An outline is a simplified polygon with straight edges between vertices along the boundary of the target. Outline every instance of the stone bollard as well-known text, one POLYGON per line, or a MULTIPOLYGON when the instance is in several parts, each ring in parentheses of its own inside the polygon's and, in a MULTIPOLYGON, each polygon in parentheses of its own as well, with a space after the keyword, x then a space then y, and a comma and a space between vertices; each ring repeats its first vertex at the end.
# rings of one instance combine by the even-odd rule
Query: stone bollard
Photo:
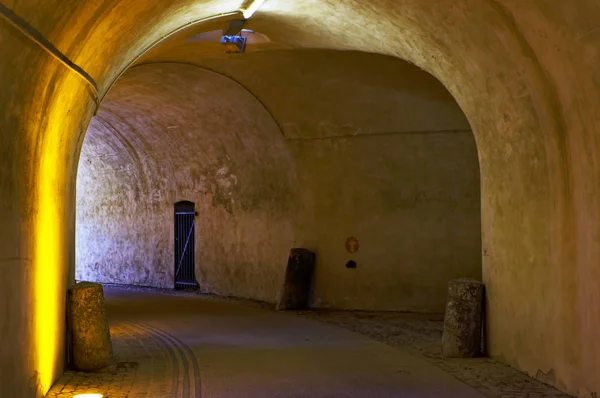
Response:
POLYGON ((86 372, 94 372, 103 370, 113 364, 113 357, 112 344, 104 304, 104 298, 102 285, 88 282, 80 282, 70 289, 68 295, 68 318, 72 339, 72 354, 73 366, 78 370, 86 372))
POLYGON ((315 254, 308 249, 296 248, 291 250, 288 261, 283 289, 280 299, 277 306, 277 310, 300 309, 307 307, 312 279, 315 261, 315 254))
POLYGON ((457 358, 475 357, 481 355, 482 323, 484 285, 478 281, 470 279, 459 279, 449 282, 449 289, 447 306, 445 315, 442 342, 442 352, 444 357, 457 358))

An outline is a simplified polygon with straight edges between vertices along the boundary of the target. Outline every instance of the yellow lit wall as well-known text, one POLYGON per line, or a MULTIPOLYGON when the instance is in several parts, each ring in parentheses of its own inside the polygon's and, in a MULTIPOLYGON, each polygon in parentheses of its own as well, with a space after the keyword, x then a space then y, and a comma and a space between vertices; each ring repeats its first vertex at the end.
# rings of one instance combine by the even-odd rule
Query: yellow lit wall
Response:
POLYGON ((67 276, 72 265, 74 217, 74 188, 73 181, 76 171, 77 152, 82 133, 79 127, 83 120, 88 120, 94 103, 83 81, 71 72, 63 69, 55 71, 52 77, 61 80, 61 92, 57 96, 52 90, 38 86, 37 94, 40 98, 48 98, 46 110, 40 121, 40 132, 30 144, 37 154, 33 172, 36 190, 33 206, 36 210, 35 227, 33 298, 34 344, 36 356, 35 362, 39 386, 42 392, 46 392, 62 371, 65 346, 65 311, 66 289, 69 283, 67 276))
MULTIPOLYGON (((249 26, 285 48, 325 48, 377 52, 404 58, 434 75, 449 89, 469 119, 477 141, 482 174, 483 273, 488 292, 490 345, 492 355, 530 374, 554 372, 555 386, 584 398, 599 390, 600 340, 596 337, 600 328, 600 239, 600 125, 597 111, 600 106, 600 37, 596 29, 600 16, 597 0, 550 1, 472 0, 305 0, 267 0, 263 13, 259 12, 249 26)), ((3 283, 0 340, 5 348, 0 359, 0 397, 31 398, 40 371, 45 384, 61 371, 65 284, 72 267, 75 163, 81 136, 89 121, 91 102, 87 91, 76 78, 5 23, 0 23, 0 212, 1 228, 0 255, 3 283), (49 337, 34 330, 48 321, 49 337), (43 239, 57 243, 52 250, 43 239), (55 281, 57 288, 41 288, 55 281)), ((3 2, 44 34, 53 44, 95 78, 103 91, 138 54, 169 32, 188 23, 227 10, 234 2, 213 0, 148 1, 24 0, 3 2)))
POLYGON ((65 218, 62 213, 63 204, 65 193, 63 188, 67 177, 64 172, 64 154, 59 153, 62 130, 62 118, 59 100, 53 102, 52 111, 48 116, 48 128, 42 141, 41 152, 37 174, 36 185, 38 190, 36 227, 37 231, 34 262, 35 268, 34 310, 37 362, 41 388, 45 390, 49 389, 56 375, 62 329, 63 317, 61 313, 65 293, 64 266, 65 254, 64 231, 65 218))
MULTIPOLYGON (((89 88, 79 76, 61 64, 15 29, 0 20, 0 82, 5 89, 0 97, 4 106, 0 113, 0 217, 3 221, 0 260, 11 269, 3 274, 9 282, 7 297, 1 300, 8 303, 3 319, 15 319, 0 334, 7 347, 0 366, 0 396, 26 398, 43 396, 63 370, 65 355, 65 305, 67 288, 74 280, 75 181, 80 148, 95 105, 89 88), (4 64, 3 59, 11 59, 11 64, 4 64)), ((91 67, 82 60, 97 57, 100 51, 77 42, 74 46, 61 41, 60 35, 67 41, 76 36, 72 34, 92 25, 107 38, 125 13, 113 7, 104 20, 98 21, 97 7, 89 2, 72 3, 71 12, 81 14, 74 24, 57 23, 54 19, 57 15, 68 18, 70 14, 59 4, 27 2, 14 11, 45 34, 49 27, 61 33, 47 37, 60 50, 70 49, 68 57, 95 76, 101 86, 108 87, 111 79, 119 73, 127 63, 160 37, 187 22, 226 12, 238 11, 241 0, 208 1, 203 14, 201 4, 190 1, 179 9, 159 6, 146 14, 157 13, 156 18, 164 20, 162 24, 156 23, 131 39, 140 41, 134 46, 130 41, 125 49, 127 55, 116 58, 113 64, 103 62, 91 67), (101 24, 80 23, 89 19, 101 24)), ((113 47, 103 48, 112 55, 123 43, 113 35, 113 47)))

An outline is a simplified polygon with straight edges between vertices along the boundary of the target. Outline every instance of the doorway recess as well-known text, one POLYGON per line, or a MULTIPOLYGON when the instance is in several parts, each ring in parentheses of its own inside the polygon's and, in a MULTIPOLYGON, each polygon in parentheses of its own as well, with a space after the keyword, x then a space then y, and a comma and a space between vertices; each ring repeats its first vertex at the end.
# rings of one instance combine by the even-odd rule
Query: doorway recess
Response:
POLYGON ((195 275, 195 207, 194 202, 182 201, 175 204, 174 230, 175 268, 175 289, 194 287, 197 286, 195 275))

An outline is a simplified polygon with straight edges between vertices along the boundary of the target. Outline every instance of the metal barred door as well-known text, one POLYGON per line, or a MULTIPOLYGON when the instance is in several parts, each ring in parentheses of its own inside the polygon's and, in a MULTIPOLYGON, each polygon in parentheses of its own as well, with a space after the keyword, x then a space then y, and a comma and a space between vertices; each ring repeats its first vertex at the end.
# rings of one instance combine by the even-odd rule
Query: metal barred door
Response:
POLYGON ((175 203, 175 239, 174 243, 175 251, 175 288, 183 288, 191 286, 197 286, 195 275, 195 214, 194 203, 185 201, 175 203))

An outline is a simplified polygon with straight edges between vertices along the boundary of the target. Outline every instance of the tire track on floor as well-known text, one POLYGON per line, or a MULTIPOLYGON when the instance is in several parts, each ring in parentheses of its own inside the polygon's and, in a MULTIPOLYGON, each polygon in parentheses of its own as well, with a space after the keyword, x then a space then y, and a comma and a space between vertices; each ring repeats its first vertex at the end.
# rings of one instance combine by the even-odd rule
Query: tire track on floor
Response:
POLYGON ((170 345, 176 349, 181 358, 184 369, 183 398, 191 397, 189 388, 193 386, 194 398, 202 398, 202 387, 199 364, 197 358, 188 345, 176 337, 163 330, 141 322, 133 321, 129 321, 127 322, 153 335, 165 343, 170 345), (190 386, 189 374, 190 376, 190 361, 194 377, 193 384, 190 386))
MULTIPOLYGON (((156 340, 158 344, 164 347, 168 353, 172 363, 173 371, 172 389, 171 394, 171 398, 178 398, 178 393, 180 385, 179 380, 179 358, 173 349, 173 344, 161 337, 160 335, 149 328, 147 329, 141 326, 144 324, 137 325, 137 323, 130 321, 124 321, 124 323, 142 333, 146 333, 156 340)), ((182 362, 186 364, 186 359, 182 357, 182 362)), ((184 385, 186 381, 186 376, 184 373, 184 385)), ((189 379, 188 381, 188 389, 189 387, 189 379)))

